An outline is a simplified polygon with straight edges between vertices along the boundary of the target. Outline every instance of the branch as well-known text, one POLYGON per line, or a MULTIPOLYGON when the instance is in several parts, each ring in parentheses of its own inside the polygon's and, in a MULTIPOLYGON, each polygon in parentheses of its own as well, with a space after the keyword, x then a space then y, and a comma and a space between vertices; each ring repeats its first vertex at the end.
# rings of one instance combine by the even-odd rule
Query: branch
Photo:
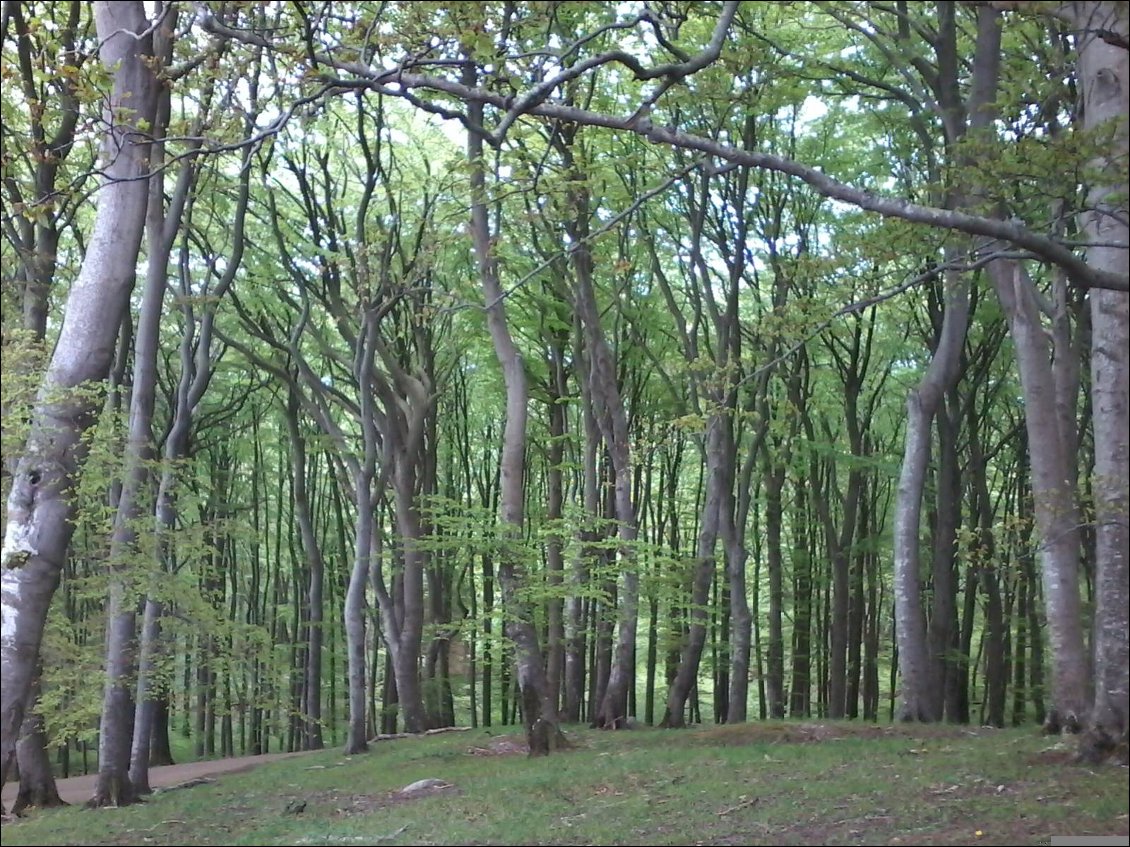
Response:
MULTIPOLYGON (((638 114, 626 118, 566 105, 541 102, 527 108, 528 115, 634 133, 654 143, 698 151, 731 163, 786 174, 806 183, 822 196, 885 216, 1009 243, 1045 262, 1061 267, 1076 286, 1130 292, 1130 275, 1093 268, 1063 244, 1014 223, 916 203, 899 198, 883 195, 840 182, 818 169, 779 155, 739 149, 670 127, 657 126, 638 114)), ((352 75, 355 79, 324 80, 328 85, 346 90, 364 87, 391 96, 403 98, 410 88, 439 92, 466 103, 481 103, 509 112, 513 105, 511 98, 445 78, 403 72, 402 68, 380 69, 319 54, 318 62, 352 75)), ((644 68, 633 58, 604 53, 605 61, 616 61, 643 72, 641 79, 690 74, 709 63, 720 49, 736 3, 727 3, 708 48, 687 62, 644 68)), ((204 29, 218 36, 276 48, 259 35, 229 28, 215 19, 204 4, 198 4, 204 29)), ((472 126, 464 114, 458 117, 471 130, 497 142, 501 140, 483 127, 472 126)))

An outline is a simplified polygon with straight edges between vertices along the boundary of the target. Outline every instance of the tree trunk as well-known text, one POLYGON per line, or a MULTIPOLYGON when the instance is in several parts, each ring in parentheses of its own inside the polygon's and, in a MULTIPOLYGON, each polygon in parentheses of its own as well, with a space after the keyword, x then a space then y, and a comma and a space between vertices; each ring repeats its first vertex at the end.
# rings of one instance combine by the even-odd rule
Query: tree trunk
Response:
MULTIPOLYGON (((482 138, 474 132, 468 132, 467 158, 470 165, 471 213, 471 234, 486 307, 487 322, 497 360, 502 371, 506 394, 506 415, 500 464, 500 514, 503 525, 503 545, 499 562, 499 575, 509 620, 507 632, 514 644, 518 684, 522 700, 529 756, 547 755, 565 743, 558 726, 555 692, 550 690, 531 611, 520 595, 525 582, 521 567, 520 541, 524 525, 525 473, 528 391, 522 359, 510 333, 487 214, 487 202, 482 138)), ((483 104, 474 104, 469 110, 472 121, 481 125, 484 112, 483 104)), ((476 71, 474 65, 468 62, 464 74, 464 82, 474 86, 476 71)))
POLYGON ((670 688, 665 712, 660 726, 683 729, 686 725, 685 706, 698 675, 699 667, 705 642, 709 593, 716 569, 715 548, 719 532, 720 511, 723 503, 723 487, 728 477, 721 465, 725 461, 732 461, 732 456, 723 456, 724 441, 722 433, 725 422, 721 415, 711 415, 707 427, 703 458, 706 466, 706 488, 702 508, 688 618, 690 622, 675 679, 670 688))
MULTIPOLYGON (((934 721, 942 717, 937 705, 940 694, 931 688, 936 682, 932 669, 920 591, 919 539, 922 498, 930 452, 930 432, 934 417, 959 375, 970 310, 968 284, 957 271, 946 271, 943 278, 945 303, 938 343, 922 381, 908 396, 904 456, 897 489, 894 524, 894 578, 896 637, 901 678, 898 719, 934 721)), ((938 6, 939 24, 935 47, 940 64, 947 68, 932 83, 938 96, 947 144, 954 145, 969 131, 985 130, 995 117, 1000 57, 1000 31, 999 12, 985 6, 977 9, 977 32, 968 97, 963 101, 956 77, 957 32, 953 5, 945 4, 938 6)), ((975 199, 962 190, 951 189, 946 205, 960 209, 975 199)), ((960 258, 957 248, 949 246, 944 253, 947 264, 960 258)))
POLYGON ((801 473, 794 484, 795 508, 792 520, 793 550, 792 562, 793 578, 793 593, 792 670, 789 697, 789 714, 793 717, 807 717, 811 715, 812 614, 813 604, 812 566, 807 527, 812 519, 808 503, 810 479, 801 473))
POLYGON ((939 718, 944 717, 951 722, 960 722, 960 708, 952 694, 959 686, 958 676, 966 672, 965 663, 957 658, 955 648, 958 638, 957 591, 957 544, 961 507, 961 485, 958 455, 959 416, 943 402, 935 416, 939 452, 936 471, 932 569, 933 585, 933 601, 928 630, 928 641, 931 678, 929 693, 934 700, 929 711, 939 718))
MULTIPOLYGON (((726 718, 727 723, 742 723, 747 720, 750 668, 752 616, 747 595, 746 564, 748 555, 744 539, 751 501, 751 480, 758 450, 756 443, 745 460, 737 477, 736 492, 731 488, 724 496, 721 513, 723 542, 726 550, 726 568, 730 592, 731 635, 730 656, 730 696, 726 718)), ((736 464, 737 454, 732 423, 727 428, 728 450, 736 464)))
MULTIPOLYGON (((344 751, 346 755, 355 755, 368 750, 365 701, 365 592, 369 581, 373 534, 373 508, 371 490, 371 474, 362 468, 354 480, 356 514, 354 559, 345 600, 343 618, 347 642, 348 716, 347 738, 344 751)), ((390 640, 389 650, 395 664, 398 651, 395 640, 390 640)))
POLYGON ((394 475, 394 502, 397 530, 401 547, 403 571, 402 575, 403 609, 398 628, 398 648, 394 653, 394 669, 397 676, 397 688, 401 714, 406 732, 422 732, 425 728, 425 711, 420 679, 420 661, 423 626, 423 592, 424 554, 421 548, 421 528, 419 512, 414 501, 415 482, 416 476, 411 467, 416 460, 414 449, 410 455, 397 457, 394 475))
POLYGON ((1018 261, 996 260, 988 267, 1008 323, 1016 354, 1023 395, 1034 505, 1039 537, 1048 630, 1052 645, 1053 707, 1046 718, 1049 731, 1080 731, 1087 718, 1087 703, 1090 686, 1090 661, 1084 644, 1079 579, 1080 534, 1076 493, 1070 482, 1073 476, 1068 466, 1075 458, 1067 455, 1058 423, 1055 385, 1051 367, 1051 353, 1043 327, 1033 282, 1018 261))
POLYGON ((301 548, 309 574, 307 589, 307 617, 305 626, 307 653, 305 672, 305 697, 303 707, 303 749, 323 749, 321 719, 323 618, 324 610, 324 562, 319 541, 315 532, 307 488, 306 441, 299 427, 299 402, 295 386, 290 385, 287 391, 286 421, 292 468, 294 492, 294 510, 300 532, 301 548))
MULTIPOLYGON (((1130 406, 1128 399, 1130 369, 1130 294, 1113 291, 1091 291, 1091 380, 1095 458, 1092 483, 1095 506, 1097 567, 1094 636, 1094 699, 1082 754, 1095 760, 1119 744, 1124 758, 1130 726, 1130 619, 1130 539, 1128 489, 1130 406)), ((1081 224, 1085 234, 1096 245, 1086 248, 1088 266, 1109 271, 1126 271, 1130 231, 1127 224, 1128 89, 1130 85, 1130 65, 1124 44, 1129 30, 1126 4, 1114 2, 1083 2, 1071 4, 1079 24, 1079 74, 1082 83, 1085 131, 1112 124, 1115 131, 1110 149, 1094 163, 1107 179, 1092 186, 1081 224), (1119 34, 1124 46, 1112 44, 1099 35, 1101 29, 1119 34)))
MULTIPOLYGON (((985 597, 985 695, 989 726, 1004 727, 1008 678, 1005 643, 1005 620, 997 569, 997 553, 993 531, 993 513, 984 457, 971 403, 969 412, 970 422, 968 429, 970 460, 970 471, 972 478, 972 521, 976 537, 971 578, 975 573, 985 597)), ((1022 603, 1018 607, 1018 639, 1023 643, 1024 609, 1022 603)), ((1023 586, 1023 574, 1019 579, 1023 586)))
POLYGON ((110 128, 103 142, 104 180, 98 198, 94 229, 78 276, 69 292, 63 324, 36 404, 25 454, 20 460, 9 497, 6 529, 1 558, 3 619, 0 655, 4 685, 0 701, 0 786, 7 779, 34 674, 49 604, 60 577, 72 531, 75 508, 70 496, 85 448, 81 436, 93 422, 95 402, 90 391, 73 389, 97 385, 108 374, 116 336, 132 290, 147 201, 148 135, 136 128, 143 122, 152 127, 158 86, 153 70, 152 36, 148 32, 144 9, 140 2, 96 2, 94 12, 103 64, 113 76, 113 89, 103 123, 110 128))
POLYGON ((557 344, 550 360, 549 427, 550 442, 547 447, 547 467, 548 504, 546 519, 553 528, 546 542, 546 579, 550 595, 547 601, 547 629, 546 672, 549 695, 557 714, 563 684, 564 658, 564 599, 561 593, 564 577, 563 536, 558 528, 563 517, 564 491, 563 473, 564 449, 567 422, 565 402, 567 398, 562 344, 557 344))
POLYGON ((941 718, 930 667, 925 619, 921 599, 919 552, 922 496, 930 454, 931 424, 946 393, 956 381, 960 368, 960 356, 968 322, 969 305, 967 285, 955 272, 945 274, 946 301, 938 346, 921 381, 908 397, 904 456, 898 484, 894 531, 894 580, 896 635, 901 683, 897 718, 904 721, 934 721, 941 718))
MULTIPOLYGON (((592 545, 597 536, 596 521, 599 515, 600 505, 597 460, 600 447, 600 433, 593 414, 587 381, 582 378, 580 384, 584 440, 582 463, 582 484, 583 518, 579 541, 571 565, 569 578, 570 590, 566 603, 565 709, 565 721, 578 722, 584 720, 584 703, 586 668, 586 630, 584 618, 585 602, 583 598, 589 579, 589 564, 595 554, 592 545)), ((579 369, 583 368, 584 357, 578 341, 575 357, 579 369)))
POLYGON ((47 738, 43 718, 34 707, 39 695, 39 680, 33 684, 30 701, 34 706, 26 713, 17 747, 17 755, 19 775, 19 788, 17 797, 13 804, 12 813, 18 815, 26 808, 48 808, 68 805, 59 796, 47 748, 47 738))

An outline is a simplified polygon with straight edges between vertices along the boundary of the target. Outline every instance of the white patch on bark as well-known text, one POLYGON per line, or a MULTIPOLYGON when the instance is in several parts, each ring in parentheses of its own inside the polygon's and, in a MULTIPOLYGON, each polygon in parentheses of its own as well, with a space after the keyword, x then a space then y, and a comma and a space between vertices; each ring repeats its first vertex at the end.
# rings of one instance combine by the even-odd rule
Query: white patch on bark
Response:
POLYGON ((14 641, 16 630, 16 621, 19 610, 20 588, 19 574, 15 570, 4 567, 0 572, 0 627, 0 641, 6 644, 14 641))
POLYGON ((2 549, 0 553, 0 568, 5 569, 5 585, 7 585, 7 571, 13 564, 18 567, 27 557, 37 555, 38 551, 31 542, 33 528, 30 524, 17 521, 8 521, 2 549))

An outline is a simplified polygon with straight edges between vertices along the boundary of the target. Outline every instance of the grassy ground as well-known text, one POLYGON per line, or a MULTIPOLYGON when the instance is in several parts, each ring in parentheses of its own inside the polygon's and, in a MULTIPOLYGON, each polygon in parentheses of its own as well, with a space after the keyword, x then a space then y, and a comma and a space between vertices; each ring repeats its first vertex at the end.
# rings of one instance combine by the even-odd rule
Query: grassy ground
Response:
POLYGON ((769 723, 676 731, 642 729, 615 733, 575 729, 568 733, 574 749, 543 759, 527 759, 519 736, 479 730, 376 743, 368 755, 347 758, 334 750, 261 766, 248 773, 224 776, 211 783, 159 794, 143 805, 124 809, 47 811, 3 826, 3 845, 30 845, 507 844, 1040 844, 1051 835, 1128 834, 1128 770, 1113 764, 1091 769, 1072 763, 1071 744, 1041 737, 1032 729, 996 731, 949 727, 886 727, 840 723, 769 723), (398 789, 427 777, 443 783, 405 797, 398 789), (305 802, 300 814, 287 808, 305 802))

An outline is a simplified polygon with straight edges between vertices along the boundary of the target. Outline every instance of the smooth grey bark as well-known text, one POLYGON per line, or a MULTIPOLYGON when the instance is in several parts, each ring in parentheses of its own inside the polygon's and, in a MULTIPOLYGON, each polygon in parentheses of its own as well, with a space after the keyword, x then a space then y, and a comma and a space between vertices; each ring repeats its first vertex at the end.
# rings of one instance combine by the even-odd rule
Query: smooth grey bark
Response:
MULTIPOLYGON (((402 567, 401 588, 403 595, 398 632, 399 648, 393 655, 398 694, 405 731, 420 732, 426 728, 426 715, 420 681, 420 662, 424 616, 423 585, 426 555, 422 547, 422 530, 418 507, 415 501, 416 481, 415 465, 420 449, 425 410, 419 406, 416 413, 421 415, 413 446, 401 451, 394 459, 395 467, 393 473, 394 507, 402 567)), ((420 403, 428 402, 421 397, 420 403)))
MULTIPOLYGON (((506 396, 506 412, 500 461, 499 504, 503 533, 499 562, 499 574, 508 620, 506 629, 515 646, 515 661, 529 752, 531 756, 547 755, 565 745, 558 723, 555 692, 550 689, 531 612, 519 593, 524 583, 520 545, 524 516, 528 389, 522 358, 509 329, 487 211, 486 182, 482 137, 468 132, 467 158, 470 166, 471 218, 470 228, 476 261, 485 302, 488 327, 496 357, 502 370, 506 396)), ((469 63, 464 70, 464 80, 474 86, 476 71, 469 63)), ((482 104, 471 107, 472 118, 482 123, 482 104)))
MULTIPOLYGON (((139 558, 138 523, 148 509, 147 498, 152 464, 157 452, 153 429, 157 384, 157 367, 168 263, 190 184, 191 165, 186 165, 167 218, 164 212, 163 175, 150 176, 146 226, 149 250, 146 279, 134 334, 133 369, 121 487, 111 535, 109 555, 110 582, 107 609, 104 695, 99 731, 99 771, 94 793, 86 805, 92 807, 129 805, 137 800, 138 788, 130 778, 132 740, 136 727, 133 686, 138 663, 136 636, 136 598, 130 586, 133 572, 144 567, 139 558)), ((150 163, 163 161, 164 143, 161 137, 169 117, 169 92, 161 92, 152 129, 156 139, 150 146, 150 163)), ((172 10, 170 18, 154 37, 154 51, 165 64, 171 59, 172 40, 166 35, 176 27, 176 10, 172 10)), ((152 727, 143 727, 146 751, 152 727)))
MULTIPOLYGON (((896 633, 901 681, 897 713, 899 720, 934 721, 942 718, 931 686, 936 681, 931 669, 925 617, 920 592, 919 534, 922 498, 930 455, 931 429, 934 417, 958 376, 969 315, 968 281, 952 270, 943 275, 944 295, 943 318, 937 346, 921 382, 908 395, 903 461, 898 483, 894 522, 894 582, 896 633)), ((977 8, 977 35, 968 96, 963 103, 957 81, 955 12, 952 5, 939 6, 939 36, 935 44, 940 72, 934 84, 948 144, 954 144, 969 132, 976 133, 988 127, 994 117, 1000 58, 1000 11, 986 7, 977 8)), ((958 209, 968 205, 970 198, 958 192, 948 192, 948 203, 958 209)), ((960 257, 953 246, 944 251, 947 264, 960 257)))
POLYGON ((781 534, 783 512, 782 495, 786 475, 784 466, 774 462, 766 450, 766 461, 768 465, 765 482, 766 523, 766 565, 768 573, 768 637, 765 680, 768 717, 775 720, 785 717, 783 613, 783 570, 781 534))
MULTIPOLYGON (((377 315, 371 310, 366 310, 357 342, 358 347, 354 362, 354 376, 358 390, 359 409, 358 416, 362 432, 363 453, 353 470, 353 486, 355 513, 355 541, 354 556, 344 603, 343 620, 346 635, 348 719, 344 754, 353 755, 368 751, 366 696, 366 648, 365 595, 371 576, 374 528, 374 497, 372 488, 379 457, 378 437, 373 406, 375 397, 373 381, 375 347, 378 324, 377 315)), ((401 658, 399 638, 389 640, 389 650, 395 667, 401 658)), ((401 675, 397 672, 397 684, 400 691, 401 675)))
MULTIPOLYGON (((563 518, 564 496, 564 478, 563 469, 567 423, 566 405, 567 395, 564 347, 566 340, 558 338, 550 358, 549 426, 550 442, 546 449, 548 499, 546 520, 558 525, 563 518)), ((546 541, 547 584, 551 592, 547 605, 546 677, 550 697, 557 713, 563 685, 565 644, 564 601, 561 591, 564 581, 564 536, 556 529, 546 541)))
POLYGON ((129 777, 130 751, 133 729, 133 695, 131 688, 135 666, 136 600, 129 586, 131 571, 137 568, 137 523, 145 509, 143 500, 155 447, 152 432, 159 333, 165 289, 164 263, 158 272, 150 271, 145 285, 135 334, 134 363, 123 475, 109 552, 110 582, 107 612, 105 679, 99 738, 99 768, 97 784, 87 806, 127 805, 136 801, 137 796, 129 777))
MULTIPOLYGON (((579 722, 584 719, 584 684, 586 673, 586 642, 584 589, 589 581, 589 564, 597 553, 591 546, 598 536, 596 524, 600 508, 598 465, 598 455, 601 445, 601 434, 595 419, 588 383, 583 377, 578 380, 581 399, 581 414, 584 437, 581 463, 583 519, 569 573, 570 590, 566 600, 565 631, 566 646, 565 667, 565 702, 564 713, 566 721, 579 722)), ((578 372, 583 372, 587 365, 580 339, 581 334, 578 330, 574 335, 575 341, 574 358, 578 372)))
MULTIPOLYGON (((975 410, 972 402, 969 406, 970 424, 968 428, 971 477, 971 528, 975 535, 975 559, 969 578, 976 577, 985 596, 985 696, 988 725, 1004 727, 1008 674, 1005 640, 1006 630, 1003 607, 996 565, 997 555, 993 527, 993 511, 986 470, 987 466, 975 420, 975 410)), ((1023 634, 1025 609, 1022 599, 1016 602, 1020 663, 1022 668, 1023 634)), ((1024 589, 1024 580, 1019 587, 1024 589)))
MULTIPOLYGON (((34 197, 25 197, 17 179, 3 180, 9 203, 36 207, 37 215, 16 215, 10 227, 5 220, 5 234, 20 258, 17 278, 21 284, 22 327, 35 347, 43 345, 46 333, 50 291, 56 274, 61 226, 73 216, 72 201, 57 189, 58 172, 73 148, 74 136, 80 113, 75 93, 76 79, 59 75, 52 81, 61 101, 57 123, 49 136, 45 120, 46 110, 31 110, 30 161, 34 162, 34 197)), ((29 806, 44 807, 62 805, 49 757, 42 716, 34 710, 40 687, 35 681, 16 750, 19 767, 19 791, 13 807, 14 814, 29 806)), ((15 34, 19 78, 25 99, 30 102, 39 98, 33 54, 39 48, 20 3, 8 5, 15 34)), ((61 46, 65 60, 77 69, 83 62, 76 49, 76 36, 84 4, 69 2, 64 26, 54 32, 38 27, 38 34, 61 46)), ((9 452, 0 468, 5 480, 16 470, 19 457, 9 452)), ((16 367, 5 361, 6 376, 15 376, 12 371, 24 372, 24 359, 16 367)), ((0 412, 5 418, 16 411, 6 407, 0 412)))
POLYGON ((1080 531, 1079 511, 1069 466, 1076 458, 1067 454, 1056 410, 1057 393, 1052 368, 1052 351, 1042 321, 1034 284, 1019 261, 995 260, 988 269, 1007 320, 1013 342, 1023 395, 1033 495, 1049 637, 1052 648, 1052 707, 1047 716, 1047 728, 1079 731, 1085 725, 1091 684, 1090 661, 1084 644, 1079 583, 1080 531))
MULTIPOLYGON (((1096 525, 1096 604, 1093 642, 1095 691, 1083 753, 1095 759, 1119 744, 1125 755, 1130 722, 1130 619, 1130 504, 1127 497, 1130 460, 1130 405, 1128 399, 1130 376, 1130 297, 1123 292, 1091 292, 1091 381, 1095 460, 1092 479, 1096 525)), ((1093 164, 1101 175, 1089 191, 1088 209, 1081 217, 1082 229, 1092 244, 1085 253, 1088 265, 1100 271, 1125 272, 1130 242, 1127 202, 1128 117, 1130 90, 1130 65, 1127 50, 1101 37, 1099 30, 1116 33, 1125 43, 1129 30, 1127 5, 1115 2, 1079 2, 1071 4, 1078 26, 1085 26, 1077 40, 1084 107, 1084 130, 1091 131, 1113 126, 1112 146, 1093 164)))
MULTIPOLYGON (((716 546, 720 537, 726 567, 725 612, 735 616, 737 651, 722 672, 738 689, 733 697, 727 685, 716 692, 725 702, 716 708, 720 719, 728 719, 733 705, 736 719, 743 720, 748 689, 749 627, 751 620, 745 595, 745 550, 736 524, 745 520, 734 513, 738 506, 734 493, 737 452, 733 431, 738 395, 736 380, 740 363, 739 294, 745 267, 745 250, 730 250, 729 243, 745 244, 749 224, 745 210, 750 169, 742 169, 712 187, 710 171, 700 169, 701 181, 688 189, 686 199, 690 222, 690 260, 691 270, 684 299, 694 311, 688 322, 650 239, 653 270, 677 329, 687 363, 698 362, 702 349, 714 360, 714 372, 696 375, 691 384, 691 398, 695 412, 705 418, 705 432, 700 444, 705 470, 704 496, 701 508, 686 633, 674 678, 671 682, 661 726, 679 728, 686 726, 685 707, 697 680, 707 632, 709 596, 717 568, 716 546), (713 193, 720 193, 733 208, 734 228, 712 221, 711 239, 726 262, 726 286, 721 297, 715 294, 716 281, 702 251, 713 193), (712 325, 715 337, 705 330, 712 325)), ((744 123, 744 143, 753 144, 753 120, 744 123)), ((748 500, 749 473, 742 475, 748 500)))
POLYGON ((931 424, 947 390, 955 383, 960 366, 960 355, 968 323, 969 303, 967 283, 957 274, 946 272, 944 317, 938 344, 923 378, 907 397, 907 417, 903 459, 898 484, 894 521, 894 590, 896 638, 901 681, 897 717, 904 721, 935 721, 941 717, 931 694, 931 675, 927 647, 926 623, 921 598, 919 540, 922 498, 930 455, 931 424))
MULTIPOLYGON (((736 480, 736 496, 724 489, 721 530, 726 552, 726 567, 730 590, 731 633, 730 654, 730 697, 726 719, 727 723, 738 723, 747 721, 750 669, 752 615, 747 594, 746 564, 748 553, 744 540, 752 501, 752 475, 760 449, 759 442, 767 431, 768 420, 763 420, 736 480)), ((733 431, 725 433, 734 442, 733 431)), ((731 447, 733 455, 737 455, 736 444, 731 447)))
MULTIPOLYGON (((857 459, 851 463, 842 504, 841 524, 837 534, 829 502, 823 497, 816 498, 816 506, 821 519, 831 562, 832 582, 831 619, 829 637, 828 683, 828 718, 839 719, 848 715, 854 717, 848 704, 849 642, 855 645, 858 668, 859 636, 853 638, 851 600, 853 593, 851 582, 851 546, 856 534, 858 513, 864 485, 863 468, 857 459)), ((861 423, 859 401, 870 358, 872 340, 874 336, 874 311, 864 333, 864 321, 857 316, 851 332, 851 340, 840 349, 836 338, 831 338, 828 343, 829 351, 835 361, 843 384, 845 423, 851 455, 860 459, 866 455, 864 434, 869 427, 866 420, 861 423)), ((862 619, 857 608, 855 620, 861 623, 862 619)), ((851 697, 853 705, 858 697, 851 697)))
POLYGON ((136 129, 141 122, 152 127, 159 85, 153 72, 153 44, 141 2, 98 2, 93 6, 102 62, 114 79, 104 118, 107 129, 102 147, 104 173, 93 230, 81 270, 68 295, 63 326, 37 399, 26 450, 19 463, 8 500, 8 516, 0 562, 3 616, 0 638, 0 668, 3 683, 0 698, 0 784, 6 781, 36 666, 47 610, 62 570, 73 527, 74 505, 70 497, 85 449, 81 437, 94 420, 96 386, 107 377, 114 350, 114 344, 132 289, 146 211, 149 137, 136 129))
MULTIPOLYGON (((949 402, 943 402, 935 416, 938 453, 936 462, 932 564, 932 605, 927 634, 931 679, 927 693, 934 700, 930 712, 951 722, 962 722, 960 706, 954 699, 960 677, 966 674, 965 663, 957 658, 958 629, 957 598, 958 579, 957 552, 958 533, 961 516, 961 485, 958 449, 960 422, 952 389, 948 394, 949 402)), ((965 367, 959 365, 959 378, 965 367)))

